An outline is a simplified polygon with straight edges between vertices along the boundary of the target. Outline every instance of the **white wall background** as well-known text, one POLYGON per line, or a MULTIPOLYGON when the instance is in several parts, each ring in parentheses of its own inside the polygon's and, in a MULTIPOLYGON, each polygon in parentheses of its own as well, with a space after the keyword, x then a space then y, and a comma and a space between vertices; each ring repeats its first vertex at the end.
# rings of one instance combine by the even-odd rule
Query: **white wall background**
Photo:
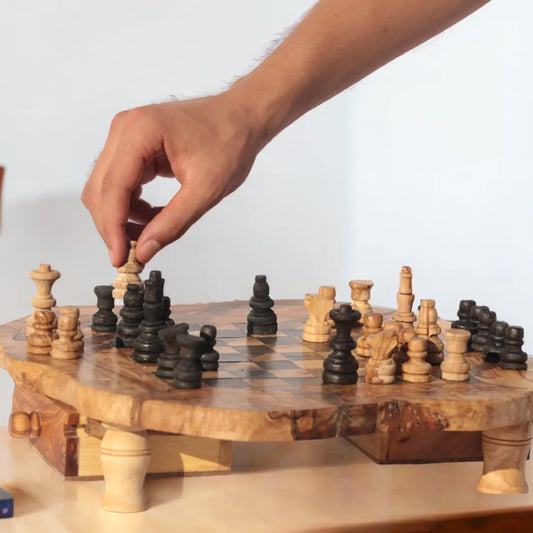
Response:
MULTIPOLYGON (((394 306, 401 265, 412 265, 416 297, 435 298, 441 316, 454 317, 459 299, 473 298, 497 311, 501 318, 526 327, 526 348, 533 352, 533 319, 528 305, 533 294, 529 273, 531 259, 532 195, 530 133, 533 116, 531 99, 533 38, 529 27, 533 6, 528 0, 496 1, 440 36, 399 59, 294 124, 262 152, 246 184, 206 216, 178 243, 164 250, 148 267, 162 269, 173 304, 249 298, 255 273, 267 273, 273 298, 299 298, 323 284, 336 284, 339 299, 349 299, 348 279, 374 279, 373 303, 394 306)), ((283 30, 295 23, 314 1, 185 0, 28 1, 0 3, 0 163, 7 167, 0 242, 0 324, 30 313, 34 286, 26 274, 41 262, 48 262, 63 274, 53 289, 59 305, 94 303, 93 286, 112 281, 116 274, 79 198, 91 165, 103 145, 111 117, 120 110, 176 96, 186 98, 219 90, 250 69, 283 30)), ((6 424, 10 409, 11 379, 0 371, 0 425, 6 424)), ((175 184, 163 179, 149 190, 150 199, 160 202, 174 194, 175 184)))

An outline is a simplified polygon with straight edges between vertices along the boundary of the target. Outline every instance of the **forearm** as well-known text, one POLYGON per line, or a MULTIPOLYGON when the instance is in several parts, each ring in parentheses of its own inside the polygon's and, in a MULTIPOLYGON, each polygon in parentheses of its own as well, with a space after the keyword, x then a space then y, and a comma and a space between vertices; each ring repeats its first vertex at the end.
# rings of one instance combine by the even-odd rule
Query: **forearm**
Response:
POLYGON ((260 136, 264 145, 284 128, 311 109, 360 80, 383 65, 454 24, 488 2, 490 0, 321 0, 315 6, 274 52, 249 74, 236 82, 228 92, 250 104, 251 116, 260 132, 260 136))

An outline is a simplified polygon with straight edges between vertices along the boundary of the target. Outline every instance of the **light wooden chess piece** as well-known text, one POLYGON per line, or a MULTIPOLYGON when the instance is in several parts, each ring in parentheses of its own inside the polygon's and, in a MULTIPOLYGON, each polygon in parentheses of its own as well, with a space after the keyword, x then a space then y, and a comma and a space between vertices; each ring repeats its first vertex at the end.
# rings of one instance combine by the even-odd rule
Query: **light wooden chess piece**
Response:
POLYGON ((372 313, 372 308, 369 303, 371 290, 374 284, 371 280, 353 280, 348 283, 351 289, 352 309, 360 312, 362 319, 366 313, 372 313))
POLYGON ((398 310, 393 315, 393 320, 399 323, 411 325, 415 322, 416 318, 415 314, 412 311, 412 307, 415 297, 412 291, 412 274, 411 267, 407 266, 402 266, 401 270, 399 291, 397 294, 397 302, 398 310))
POLYGON ((306 294, 304 304, 309 313, 309 318, 304 325, 302 337, 304 341, 318 343, 325 343, 330 341, 331 327, 329 313, 334 308, 336 292, 334 287, 330 286, 321 286, 317 294, 306 294))
POLYGON ((427 362, 425 360, 427 353, 427 339, 419 337, 414 337, 409 340, 407 353, 409 360, 402 365, 402 381, 421 383, 430 381, 431 365, 427 362))
POLYGON ((366 342, 369 349, 371 358, 366 366, 365 382, 375 384, 389 384, 394 382, 396 367, 392 357, 393 352, 396 350, 398 342, 398 335, 396 329, 392 328, 368 337, 366 342))
POLYGON ((435 300, 427 299, 422 299, 421 304, 418 323, 415 329, 417 336, 427 339, 428 343, 427 350, 427 362, 433 365, 440 365, 444 357, 444 344, 439 336, 441 329, 437 322, 438 318, 437 311, 435 307, 435 300))
MULTIPOLYGON (((39 268, 31 271, 29 275, 34 282, 36 286, 37 291, 34 297, 32 298, 31 303, 35 310, 49 310, 56 305, 56 301, 53 297, 51 291, 52 287, 56 280, 60 277, 60 273, 56 270, 52 270, 49 264, 40 264, 39 268)), ((35 332, 33 328, 32 319, 33 315, 29 315, 27 323, 27 336, 28 336, 35 332)))
POLYGON ((465 354, 467 351, 467 345, 471 335, 469 331, 460 329, 455 329, 451 328, 444 331, 444 335, 446 340, 446 345, 448 354, 444 361, 440 365, 443 379, 451 381, 468 381, 470 366, 465 359, 465 354))
POLYGON ((383 316, 379 313, 366 313, 362 318, 363 323, 362 336, 357 339, 356 354, 362 357, 370 357, 370 350, 367 344, 367 338, 380 332, 383 330, 383 316))
POLYGON ((39 355, 50 355, 53 338, 53 332, 56 322, 56 317, 54 312, 50 310, 45 309, 34 311, 32 315, 32 325, 34 332, 29 335, 27 339, 27 350, 28 354, 39 355))
POLYGON ((136 241, 130 241, 130 248, 127 262, 122 266, 118 268, 119 276, 114 280, 113 285, 114 289, 112 295, 116 299, 123 299, 128 284, 135 284, 140 286, 141 292, 143 289, 143 283, 139 275, 143 271, 144 265, 138 262, 136 255, 136 241))
POLYGON ((53 340, 50 354, 53 358, 62 359, 74 359, 80 357, 84 347, 83 335, 79 327, 79 311, 77 308, 67 307, 61 309, 61 313, 58 321, 56 333, 58 338, 53 340))

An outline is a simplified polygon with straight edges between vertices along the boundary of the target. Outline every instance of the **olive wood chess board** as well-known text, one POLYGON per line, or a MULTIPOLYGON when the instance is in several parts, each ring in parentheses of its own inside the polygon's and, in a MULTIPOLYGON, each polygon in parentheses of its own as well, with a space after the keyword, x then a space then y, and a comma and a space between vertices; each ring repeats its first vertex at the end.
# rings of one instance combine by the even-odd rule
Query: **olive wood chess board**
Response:
MULTIPOLYGON (((171 382, 154 376, 156 365, 139 365, 130 358, 131 349, 114 347, 113 334, 96 334, 89 328, 95 307, 80 307, 80 318, 85 336, 85 349, 82 359, 61 360, 26 354, 26 317, 0 326, 0 366, 8 371, 18 388, 58 402, 90 422, 88 431, 101 438, 107 428, 137 435, 147 431, 228 441, 283 441, 353 436, 356 443, 380 461, 375 445, 383 447, 383 436, 426 435, 433 443, 451 432, 483 432, 484 473, 479 489, 488 492, 518 492, 528 490, 520 472, 529 449, 530 426, 533 410, 530 373, 507 371, 486 363, 475 353, 467 355, 472 366, 470 382, 460 383, 443 381, 436 367, 429 383, 406 383, 399 380, 389 385, 367 384, 364 380, 365 359, 360 358, 359 379, 356 385, 322 385, 322 361, 330 351, 327 344, 301 342, 302 327, 308 315, 301 301, 276 301, 279 330, 274 336, 248 337, 246 331, 247 302, 236 302, 174 306, 172 316, 175 321, 190 323, 190 333, 197 332, 203 324, 214 324, 218 330, 216 349, 220 352, 219 371, 203 373, 202 388, 194 390, 179 390, 172 387, 171 382), (494 471, 510 471, 511 482, 493 481, 494 471), (363 441, 370 435, 378 436, 376 441, 363 441)), ((388 320, 393 311, 376 308, 388 320)))

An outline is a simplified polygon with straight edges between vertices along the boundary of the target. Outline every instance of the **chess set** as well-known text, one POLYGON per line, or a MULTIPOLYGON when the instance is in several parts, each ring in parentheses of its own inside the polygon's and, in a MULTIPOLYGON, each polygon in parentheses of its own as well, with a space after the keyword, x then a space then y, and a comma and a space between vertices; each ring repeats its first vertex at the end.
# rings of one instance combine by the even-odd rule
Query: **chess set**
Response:
POLYGON ((31 315, 0 327, 0 365, 8 370, 16 384, 10 428, 12 435, 28 438, 34 447, 68 479, 92 479, 104 476, 106 484, 103 507, 110 510, 133 511, 147 508, 141 489, 145 474, 182 475, 231 471, 231 441, 275 441, 343 437, 380 463, 483 460, 483 475, 477 489, 491 493, 527 491, 522 468, 529 449, 533 403, 522 329, 496 320, 495 313, 468 300, 460 301, 458 320, 451 324, 438 318, 434 300, 421 300, 418 316, 413 312, 412 270, 402 266, 397 311, 370 306, 371 280, 350 280, 352 303, 337 303, 335 287, 324 286, 303 300, 271 300, 266 276, 256 276, 251 301, 172 306, 163 293, 164 281, 160 271, 152 271, 143 283, 133 242, 128 259, 112 285, 96 286, 97 307, 57 307, 50 288, 61 275, 45 263, 29 274, 37 286, 31 315), (124 441, 139 478, 136 495, 117 495, 120 478, 112 464, 123 454, 124 441), (124 299, 117 316, 114 311, 116 299, 124 299), (509 467, 501 474, 502 452, 509 467))

